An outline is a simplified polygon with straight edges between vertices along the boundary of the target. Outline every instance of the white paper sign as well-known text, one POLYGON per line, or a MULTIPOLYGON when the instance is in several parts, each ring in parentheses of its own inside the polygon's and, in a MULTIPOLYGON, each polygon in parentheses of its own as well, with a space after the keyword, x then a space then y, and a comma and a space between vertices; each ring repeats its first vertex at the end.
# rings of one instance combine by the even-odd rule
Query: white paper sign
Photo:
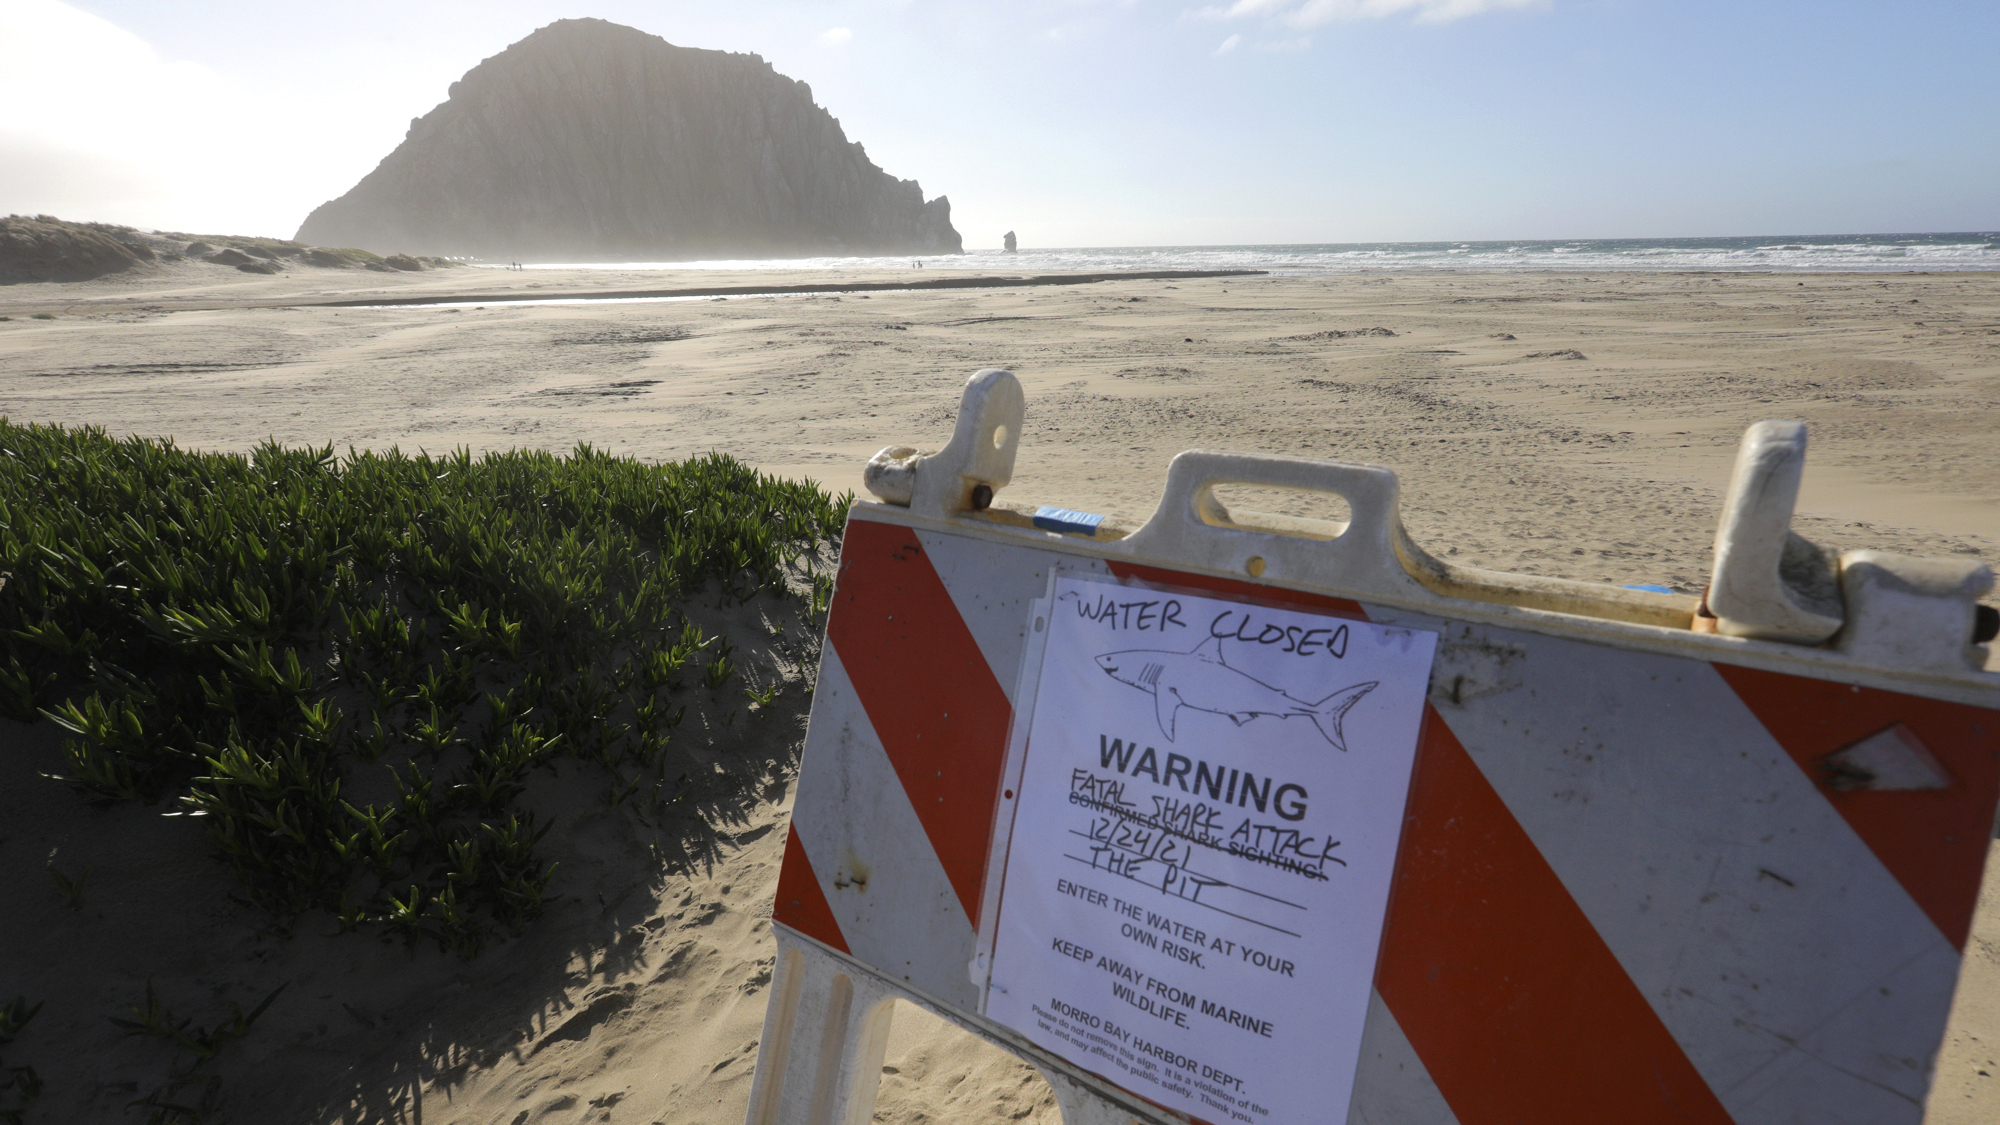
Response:
POLYGON ((1207 1121, 1303 1125, 1343 1120, 1351 1094, 1436 635, 1320 614, 1063 576, 1057 580, 1027 739, 994 939, 985 1014, 1041 1046, 1147 1099, 1207 1121))

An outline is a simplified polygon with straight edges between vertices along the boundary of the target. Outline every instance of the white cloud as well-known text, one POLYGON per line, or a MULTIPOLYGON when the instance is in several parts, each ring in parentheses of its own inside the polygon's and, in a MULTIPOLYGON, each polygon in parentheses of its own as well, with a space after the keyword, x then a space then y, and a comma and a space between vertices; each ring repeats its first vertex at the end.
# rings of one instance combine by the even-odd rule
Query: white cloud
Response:
POLYGON ((1202 18, 1224 21, 1251 18, 1275 19, 1292 27, 1307 28, 1334 22, 1380 19, 1409 14, 1414 22, 1439 24, 1500 10, 1545 10, 1552 6, 1552 0, 1237 0, 1226 7, 1205 7, 1193 13, 1202 18))
POLYGON ((103 19, 54 0, 0 0, 0 147, 0 212, 46 212, 67 218, 209 233, 290 236, 309 209, 342 192, 386 152, 411 110, 409 89, 358 96, 345 86, 343 98, 302 101, 293 90, 269 84, 252 85, 191 62, 168 60, 141 38, 103 19))
POLYGON ((821 32, 817 37, 817 41, 821 46, 830 47, 841 47, 851 42, 853 38, 853 33, 851 29, 846 27, 834 27, 821 32))
POLYGON ((6 127, 62 144, 87 134, 102 148, 155 147, 163 142, 156 119, 162 111, 212 105, 226 99, 225 83, 212 72, 196 64, 167 62, 141 39, 101 19, 52 0, 14 0, 0 7, 0 104, 9 105, 6 127))
POLYGON ((1196 18, 1212 20, 1227 20, 1256 15, 1269 15, 1298 0, 1238 0, 1226 7, 1209 6, 1197 9, 1188 14, 1196 18))
MULTIPOLYGON (((164 60, 146 42, 106 21, 52 0, 13 0, 0 6, 0 104, 10 108, 0 123, 0 211, 41 211, 79 219, 110 218, 150 225, 165 218, 145 203, 171 191, 198 160, 218 161, 222 153, 201 153, 225 131, 218 124, 256 114, 257 99, 237 95, 221 77, 200 65, 164 60)), ((238 178, 255 176, 247 166, 238 178)))
POLYGON ((1214 54, 1218 56, 1233 52, 1241 43, 1243 37, 1239 34, 1231 34, 1215 49, 1214 54))

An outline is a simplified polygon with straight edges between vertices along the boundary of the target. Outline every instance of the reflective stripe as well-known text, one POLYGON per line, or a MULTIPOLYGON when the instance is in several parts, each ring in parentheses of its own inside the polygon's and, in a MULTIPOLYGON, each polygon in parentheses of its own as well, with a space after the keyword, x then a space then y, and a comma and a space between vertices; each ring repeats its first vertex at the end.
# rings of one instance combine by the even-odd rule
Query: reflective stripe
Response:
POLYGON ((1460 1125, 1379 992, 1371 993, 1368 1014, 1355 1081, 1354 1092, 1347 1119, 1349 1125, 1460 1125))
POLYGON ((1515 1125, 1522 1122, 1729 1125, 1727 1113, 1450 728, 1428 706, 1377 976, 1378 989, 1462 1125, 1515 1125))
POLYGON ((945 869, 939 862, 926 829, 859 704, 839 655, 829 645, 823 652, 809 751, 802 762, 793 824, 831 910, 854 956, 941 998, 973 1009, 978 999, 965 969, 974 950, 974 931, 945 869))
POLYGON ((1943 1025, 1957 971, 1957 955, 1918 904, 1770 736, 1712 664, 1677 657, 1606 650, 1586 643, 1442 623, 1445 648, 1517 652, 1498 688, 1439 711, 1636 986, 1738 1121, 1840 1120, 1843 1111, 1886 1097, 1912 1110, 1927 1085, 1926 1067, 1905 1065, 1914 1045, 1943 1025), (1785 1079, 1809 1058, 1828 1071, 1807 1083, 1785 1079), (1763 1096, 1779 1080, 1791 1091, 1780 1109, 1763 1096))
MULTIPOLYGON (((1027 633, 1031 627, 1033 602, 1047 594, 1048 572, 1055 556, 1030 548, 999 545, 930 531, 919 536, 925 553, 1011 705, 1027 633)), ((1064 569, 1072 573, 1105 572, 1103 564, 1069 559, 1064 569)))
POLYGON ((815 872, 801 842, 798 825, 795 821, 789 828, 773 909, 773 919, 843 952, 851 952, 822 890, 815 872))
POLYGON ((840 582, 829 617, 827 642, 838 653, 867 717, 958 896, 966 917, 977 923, 995 807, 994 793, 1004 762, 1011 707, 914 531, 904 527, 851 520, 844 540, 840 582))
POLYGON ((1969 933, 2000 794, 2000 729, 1993 711, 1879 690, 1718 664, 1717 670, 1758 719, 1922 907, 1955 948, 1962 950, 1969 933), (1943 764, 1950 784, 1942 790, 1903 791, 1863 789, 1835 790, 1821 764, 1829 755, 1900 722, 1943 764))

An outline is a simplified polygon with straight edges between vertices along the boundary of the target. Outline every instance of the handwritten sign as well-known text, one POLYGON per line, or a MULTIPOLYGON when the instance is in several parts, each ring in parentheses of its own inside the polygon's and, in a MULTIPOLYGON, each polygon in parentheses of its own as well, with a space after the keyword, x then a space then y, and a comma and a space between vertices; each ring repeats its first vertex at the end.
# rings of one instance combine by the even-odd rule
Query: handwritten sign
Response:
POLYGON ((1351 1094, 1436 635, 1272 606, 1162 592, 1064 575, 1042 617, 1048 636, 1032 707, 994 939, 985 1013, 1045 1048, 1152 1101, 1211 1122, 1304 1123, 1342 1119, 1351 1094))

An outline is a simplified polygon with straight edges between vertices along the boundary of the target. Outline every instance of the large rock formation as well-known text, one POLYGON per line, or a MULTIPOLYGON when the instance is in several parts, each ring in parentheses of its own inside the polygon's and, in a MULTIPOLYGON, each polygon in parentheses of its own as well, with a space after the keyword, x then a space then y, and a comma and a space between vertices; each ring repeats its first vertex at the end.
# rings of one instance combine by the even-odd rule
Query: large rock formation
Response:
POLYGON ((714 257, 956 253, 963 248, 944 196, 926 203, 916 181, 894 179, 875 165, 828 112, 814 103, 808 85, 779 74, 759 56, 677 47, 656 36, 594 18, 554 22, 478 65, 451 87, 448 100, 413 123, 403 143, 347 194, 314 210, 297 233, 300 242, 442 255, 551 260, 683 260, 714 257))

